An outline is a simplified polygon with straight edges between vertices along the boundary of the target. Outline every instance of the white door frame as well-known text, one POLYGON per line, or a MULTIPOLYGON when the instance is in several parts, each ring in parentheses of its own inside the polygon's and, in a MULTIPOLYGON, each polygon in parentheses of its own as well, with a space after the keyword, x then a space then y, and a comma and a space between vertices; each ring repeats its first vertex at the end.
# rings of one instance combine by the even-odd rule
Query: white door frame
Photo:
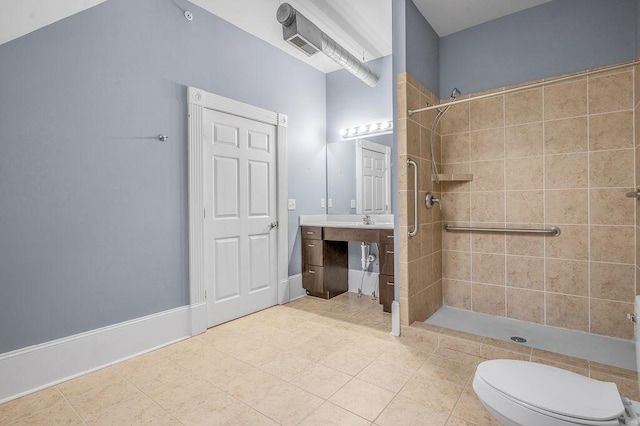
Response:
POLYGON ((188 87, 188 144, 189 160, 188 164, 189 176, 189 282, 192 328, 192 336, 204 332, 207 328, 206 284, 204 278, 204 198, 203 189, 204 185, 203 166, 203 109, 207 108, 276 126, 276 163, 277 198, 278 202, 277 212, 278 216, 277 240, 278 244, 277 265, 278 274, 277 299, 279 304, 287 303, 289 299, 288 260, 288 228, 286 142, 287 116, 217 95, 192 87, 188 87))
POLYGON ((390 160, 391 148, 385 145, 377 143, 364 139, 358 139, 356 143, 356 208, 356 214, 362 214, 363 199, 362 184, 362 173, 363 149, 365 149, 385 154, 386 171, 385 175, 386 189, 385 193, 386 203, 386 213, 390 213, 390 160))

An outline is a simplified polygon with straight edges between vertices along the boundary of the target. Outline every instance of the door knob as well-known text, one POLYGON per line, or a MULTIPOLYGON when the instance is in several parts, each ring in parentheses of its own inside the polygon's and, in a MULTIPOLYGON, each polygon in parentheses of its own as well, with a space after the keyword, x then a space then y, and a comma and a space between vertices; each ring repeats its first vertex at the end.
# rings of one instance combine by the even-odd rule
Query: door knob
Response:
POLYGON ((278 227, 278 223, 276 220, 274 223, 273 221, 270 225, 271 230, 272 229, 278 227))

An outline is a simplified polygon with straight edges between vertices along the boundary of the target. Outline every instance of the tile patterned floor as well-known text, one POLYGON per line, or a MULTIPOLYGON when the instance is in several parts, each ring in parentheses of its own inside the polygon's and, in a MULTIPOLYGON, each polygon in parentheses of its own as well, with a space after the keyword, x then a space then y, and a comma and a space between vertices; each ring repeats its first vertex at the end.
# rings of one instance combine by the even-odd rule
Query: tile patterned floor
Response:
MULTIPOLYGON (((283 306, 277 306, 217 327, 195 337, 1 405, 0 424, 97 424, 114 425, 131 424, 188 425, 387 425, 496 425, 475 396, 470 383, 477 364, 484 357, 467 353, 449 348, 462 336, 433 341, 433 329, 406 329, 406 336, 399 339, 389 336, 390 316, 381 312, 380 305, 369 297, 359 298, 352 294, 344 294, 329 301, 306 297, 283 306)), ((509 355, 508 348, 503 348, 499 355, 509 355)))

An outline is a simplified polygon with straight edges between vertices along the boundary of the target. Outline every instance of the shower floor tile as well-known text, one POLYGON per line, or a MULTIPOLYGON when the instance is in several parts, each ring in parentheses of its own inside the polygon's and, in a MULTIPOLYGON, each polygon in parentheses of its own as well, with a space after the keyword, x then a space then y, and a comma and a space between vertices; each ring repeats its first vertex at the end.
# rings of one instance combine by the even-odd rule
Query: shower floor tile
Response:
POLYGON ((493 316, 444 306, 426 320, 426 324, 442 327, 509 342, 513 336, 526 338, 526 346, 543 350, 635 371, 636 367, 634 342, 555 327, 541 325, 513 319, 493 316))

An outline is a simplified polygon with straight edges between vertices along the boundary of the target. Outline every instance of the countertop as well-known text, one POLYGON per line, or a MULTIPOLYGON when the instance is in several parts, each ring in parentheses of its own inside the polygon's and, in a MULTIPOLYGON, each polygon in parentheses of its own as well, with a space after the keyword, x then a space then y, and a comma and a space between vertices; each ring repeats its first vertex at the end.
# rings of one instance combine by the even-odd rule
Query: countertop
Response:
POLYGON ((353 214, 355 215, 303 215, 299 216, 299 226, 306 226, 328 227, 341 228, 368 229, 394 229, 394 217, 392 214, 382 215, 370 215, 371 219, 374 223, 370 225, 365 225, 363 222, 364 215, 353 214))

